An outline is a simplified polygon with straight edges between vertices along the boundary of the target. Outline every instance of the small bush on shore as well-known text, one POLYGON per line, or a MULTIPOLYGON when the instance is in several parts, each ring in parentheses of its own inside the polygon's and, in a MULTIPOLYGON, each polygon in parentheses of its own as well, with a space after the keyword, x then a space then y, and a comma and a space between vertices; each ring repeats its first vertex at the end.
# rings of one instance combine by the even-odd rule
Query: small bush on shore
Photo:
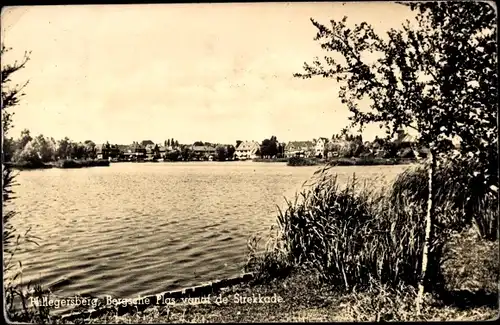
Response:
POLYGON ((254 162, 288 162, 289 159, 287 158, 256 158, 251 160, 254 162))
POLYGON ((367 157, 362 157, 358 158, 333 158, 328 161, 328 164, 332 166, 361 166, 382 165, 393 165, 412 162, 411 159, 387 158, 367 157))
POLYGON ((60 160, 56 162, 56 166, 60 168, 81 168, 88 167, 105 166, 109 166, 110 162, 107 160, 75 160, 68 159, 64 160, 60 160))
POLYGON ((13 163, 6 163, 5 165, 11 168, 22 169, 20 170, 27 169, 43 169, 52 168, 52 166, 41 161, 38 161, 35 160, 31 161, 21 161, 13 163))
POLYGON ((315 159, 300 157, 296 156, 298 157, 289 157, 287 165, 290 166, 313 166, 318 165, 318 161, 315 159))

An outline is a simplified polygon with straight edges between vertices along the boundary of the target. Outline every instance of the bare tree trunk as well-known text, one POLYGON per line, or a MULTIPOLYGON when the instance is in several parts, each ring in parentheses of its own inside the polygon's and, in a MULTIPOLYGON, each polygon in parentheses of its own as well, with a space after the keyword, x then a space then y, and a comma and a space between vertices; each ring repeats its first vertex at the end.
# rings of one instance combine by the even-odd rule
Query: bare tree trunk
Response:
POLYGON ((425 289, 425 284, 428 276, 427 269, 429 261, 429 255, 431 248, 431 244, 433 240, 434 230, 434 184, 436 161, 436 157, 432 148, 429 153, 429 157, 430 165, 428 171, 428 193, 427 210, 425 222, 425 233, 424 246, 422 256, 422 262, 421 275, 419 282, 418 295, 416 305, 417 309, 417 313, 420 313, 425 289))

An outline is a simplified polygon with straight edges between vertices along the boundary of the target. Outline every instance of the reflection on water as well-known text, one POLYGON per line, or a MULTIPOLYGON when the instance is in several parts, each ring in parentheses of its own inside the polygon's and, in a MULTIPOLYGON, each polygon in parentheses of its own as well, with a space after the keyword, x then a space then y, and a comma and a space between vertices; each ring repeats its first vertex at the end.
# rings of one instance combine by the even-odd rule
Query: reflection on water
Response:
MULTIPOLYGON (((46 285, 65 279, 57 288, 56 293, 66 296, 77 294, 110 295, 120 298, 156 293, 196 284, 239 273, 245 260, 247 238, 254 233, 265 231, 275 222, 276 204, 283 205, 284 196, 291 197, 319 167, 290 167, 280 163, 226 162, 196 162, 190 163, 117 163, 107 167, 67 170, 60 169, 24 171, 17 177, 15 208, 19 213, 15 221, 20 231, 32 226, 32 235, 40 237, 39 247, 30 247, 17 256, 23 263, 25 280, 40 280, 46 285)), ((340 179, 350 177, 354 171, 357 177, 371 177, 382 174, 391 176, 402 170, 402 166, 361 167, 335 167, 340 179)))

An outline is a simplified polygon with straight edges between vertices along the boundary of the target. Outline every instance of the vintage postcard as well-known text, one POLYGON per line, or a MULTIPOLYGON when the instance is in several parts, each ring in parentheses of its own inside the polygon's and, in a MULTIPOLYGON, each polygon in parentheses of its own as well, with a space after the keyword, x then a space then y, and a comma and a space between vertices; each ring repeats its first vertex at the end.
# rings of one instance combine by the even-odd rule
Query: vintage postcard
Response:
POLYGON ((323 322, 489 320, 498 317, 499 240, 498 235, 498 129, 497 8, 492 2, 289 2, 14 6, 1 8, 1 32, 3 235, 3 311, 8 323, 74 323, 323 322))

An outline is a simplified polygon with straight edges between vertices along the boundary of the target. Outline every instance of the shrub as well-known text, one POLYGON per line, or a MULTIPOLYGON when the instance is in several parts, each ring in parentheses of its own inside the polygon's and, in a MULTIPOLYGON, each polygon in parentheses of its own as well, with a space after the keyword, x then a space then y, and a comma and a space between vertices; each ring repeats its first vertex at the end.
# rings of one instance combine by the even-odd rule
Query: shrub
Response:
POLYGON ((317 160, 308 158, 300 157, 296 156, 298 157, 289 157, 287 165, 290 166, 313 166, 318 164, 318 162, 317 160))
POLYGON ((408 161, 403 161, 399 159, 393 158, 381 158, 366 156, 358 158, 337 158, 331 159, 328 163, 332 166, 353 166, 358 165, 362 166, 367 165, 393 165, 397 164, 401 162, 406 162, 408 161))
POLYGON ((63 160, 60 160, 56 163, 57 167, 62 168, 79 168, 88 167, 105 166, 109 166, 110 164, 109 160, 78 160, 67 159, 63 160))

